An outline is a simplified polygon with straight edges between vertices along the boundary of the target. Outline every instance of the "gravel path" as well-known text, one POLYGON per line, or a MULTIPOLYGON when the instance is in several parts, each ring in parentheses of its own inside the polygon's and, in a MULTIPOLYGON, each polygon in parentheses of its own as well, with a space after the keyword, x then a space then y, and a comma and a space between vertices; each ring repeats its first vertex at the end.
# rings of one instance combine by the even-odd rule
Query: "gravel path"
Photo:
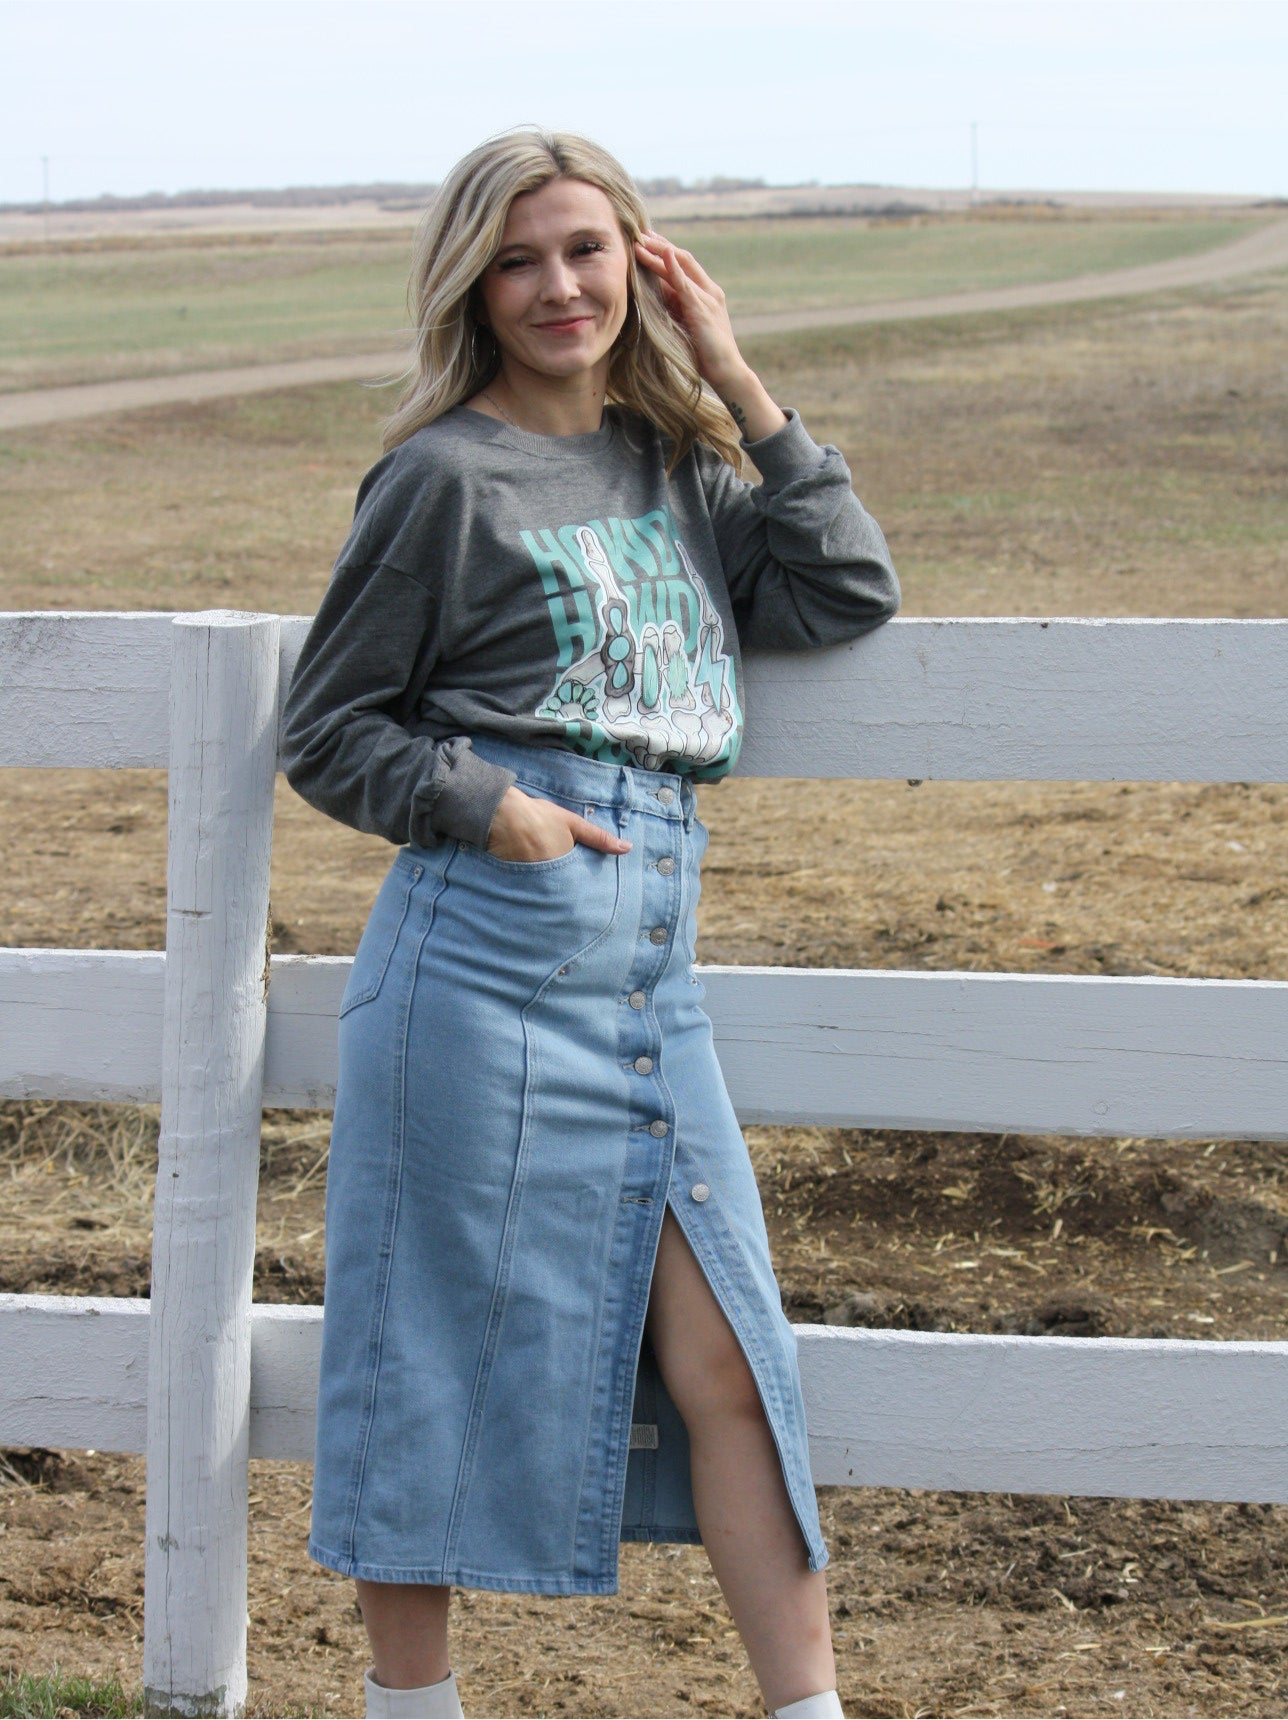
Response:
MULTIPOLYGON (((764 313, 738 318, 738 333, 746 335, 1011 309, 1126 296, 1211 283, 1238 276, 1288 267, 1288 221, 1279 221, 1211 251, 1158 263, 1040 283, 846 307, 764 313)), ((304 360, 0 394, 0 431, 127 411, 165 403, 191 402, 333 381, 367 381, 399 375, 407 364, 407 352, 386 352, 304 360)))

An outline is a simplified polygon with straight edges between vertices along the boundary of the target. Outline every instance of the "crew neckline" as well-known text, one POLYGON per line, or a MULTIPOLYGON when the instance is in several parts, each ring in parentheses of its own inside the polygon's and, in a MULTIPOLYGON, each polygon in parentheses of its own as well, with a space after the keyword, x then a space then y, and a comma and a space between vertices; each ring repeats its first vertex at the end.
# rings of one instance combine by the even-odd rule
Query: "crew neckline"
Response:
POLYGON ((564 435, 530 432, 461 403, 453 410, 490 431, 492 438, 544 456, 562 458, 592 455, 606 446, 614 435, 613 402, 605 405, 600 427, 596 431, 564 435))

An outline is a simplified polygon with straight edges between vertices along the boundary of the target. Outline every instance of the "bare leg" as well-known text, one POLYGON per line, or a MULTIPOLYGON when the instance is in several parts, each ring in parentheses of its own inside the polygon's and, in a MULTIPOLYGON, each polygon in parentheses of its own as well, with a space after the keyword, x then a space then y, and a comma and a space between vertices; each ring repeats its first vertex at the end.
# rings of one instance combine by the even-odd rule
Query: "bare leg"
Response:
POLYGON ((449 1586, 378 1583, 355 1578, 358 1602, 371 1645, 375 1681, 388 1688, 415 1689, 443 1681, 451 1670, 447 1642, 448 1614, 451 1590, 449 1586))
POLYGON ((689 1437, 695 1510, 705 1546, 770 1711, 837 1685, 824 1571, 810 1572, 806 1550, 786 1487, 771 1429, 742 1349, 669 1207, 664 1214, 646 1326, 662 1377, 685 1422, 689 1437))

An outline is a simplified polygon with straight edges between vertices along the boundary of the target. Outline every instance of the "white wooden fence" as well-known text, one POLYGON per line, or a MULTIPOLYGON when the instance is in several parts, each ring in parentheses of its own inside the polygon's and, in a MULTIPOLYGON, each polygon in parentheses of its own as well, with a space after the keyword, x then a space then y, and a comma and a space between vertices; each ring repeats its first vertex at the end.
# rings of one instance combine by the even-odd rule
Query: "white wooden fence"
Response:
MULTIPOLYGON (((167 953, 15 949, 0 951, 0 1096, 162 1103, 151 1300, 0 1295, 0 1442, 148 1453, 144 1682, 149 1713, 237 1714, 245 1701, 247 1457, 311 1458, 321 1309, 250 1303, 261 1105, 329 1107, 335 1087, 335 1018, 349 959, 264 955, 279 704, 308 620, 217 611, 200 615, 40 613, 0 616, 0 766, 168 767, 170 798, 167 953)), ((1165 1137, 1288 1138, 1288 982, 709 967, 703 970, 722 1066, 742 1121, 1165 1137)), ((876 778, 1288 781, 1288 621, 896 620, 856 643, 816 654, 750 657, 745 676, 753 725, 738 767, 744 774, 876 778)), ((802 1325, 797 1328, 816 1482, 1215 1500, 1288 1501, 1288 1343, 1060 1339, 882 1332, 802 1325)))

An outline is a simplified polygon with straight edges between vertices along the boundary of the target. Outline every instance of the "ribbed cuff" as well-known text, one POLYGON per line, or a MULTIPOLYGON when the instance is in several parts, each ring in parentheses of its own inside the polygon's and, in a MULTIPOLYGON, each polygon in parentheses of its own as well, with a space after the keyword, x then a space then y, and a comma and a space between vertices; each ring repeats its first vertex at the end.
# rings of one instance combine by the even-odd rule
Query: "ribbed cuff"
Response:
POLYGON ((485 849, 496 810, 507 789, 518 780, 514 771, 484 759, 466 744, 457 754, 430 812, 431 829, 438 835, 457 839, 485 849))
POLYGON ((780 488, 792 480, 815 473, 827 458, 823 449, 809 436, 795 408, 782 407, 789 422, 767 436, 755 441, 743 440, 742 446, 761 474, 764 484, 773 489, 780 488))

